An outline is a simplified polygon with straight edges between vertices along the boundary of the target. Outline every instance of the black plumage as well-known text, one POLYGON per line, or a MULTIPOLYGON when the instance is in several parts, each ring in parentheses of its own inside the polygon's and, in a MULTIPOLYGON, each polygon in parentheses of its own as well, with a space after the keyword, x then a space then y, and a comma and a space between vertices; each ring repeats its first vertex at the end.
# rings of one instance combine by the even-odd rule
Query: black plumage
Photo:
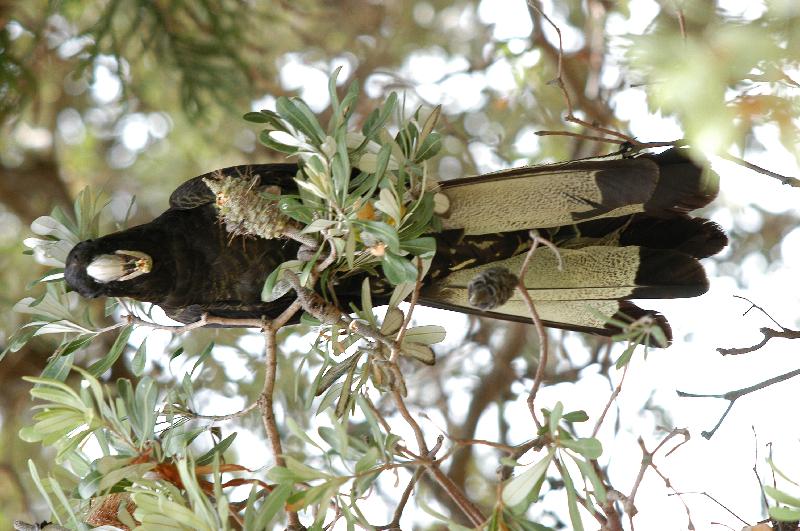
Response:
MULTIPOLYGON (((529 321, 519 297, 487 312, 470 306, 467 291, 470 280, 491 268, 504 267, 516 273, 529 245, 528 229, 535 229, 559 246, 566 268, 558 272, 554 256, 547 248, 538 251, 524 280, 546 325, 607 335, 616 331, 596 316, 623 313, 635 318, 651 314, 669 336, 669 328, 663 316, 639 308, 627 299, 693 297, 707 291, 708 283, 698 259, 717 253, 727 242, 719 226, 703 218, 691 218, 687 213, 708 203, 717 195, 717 176, 703 171, 675 148, 662 154, 615 160, 578 161, 544 166, 519 168, 441 183, 441 190, 451 201, 443 220, 443 231, 436 233, 437 251, 421 294, 423 304, 512 320, 529 321)), ((294 299, 290 294, 269 303, 260 300, 264 279, 279 264, 297 256, 299 244, 288 239, 267 239, 230 234, 218 219, 215 196, 202 179, 220 175, 257 177, 257 187, 280 187, 284 194, 296 191, 294 164, 267 164, 228 168, 191 179, 172 192, 169 209, 149 223, 93 240, 82 241, 68 255, 65 276, 68 285, 85 297, 120 296, 155 303, 174 319, 186 323, 196 321, 204 312, 221 317, 274 317, 294 299)), ((353 276, 334 287, 341 307, 351 302, 358 304, 362 276, 353 276)), ((392 286, 377 278, 371 280, 375 304, 386 303, 392 286)))

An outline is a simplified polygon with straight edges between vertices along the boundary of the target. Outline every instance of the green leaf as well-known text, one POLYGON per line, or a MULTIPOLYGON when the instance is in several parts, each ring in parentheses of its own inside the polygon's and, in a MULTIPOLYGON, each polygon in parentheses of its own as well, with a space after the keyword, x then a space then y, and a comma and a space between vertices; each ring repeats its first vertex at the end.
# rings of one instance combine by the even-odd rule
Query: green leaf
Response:
POLYGON ((322 412, 329 408, 334 402, 341 392, 342 383, 338 383, 329 387, 319 404, 316 411, 316 415, 318 415, 322 412))
POLYGON ((774 499, 778 502, 795 507, 800 508, 800 498, 795 497, 788 494, 776 488, 766 484, 763 488, 765 493, 769 496, 774 499))
POLYGON ((654 338, 657 345, 661 347, 665 347, 669 344, 666 336, 664 332, 659 325, 653 325, 650 329, 650 335, 654 338))
POLYGON ((96 337, 96 334, 85 334, 77 337, 60 345, 56 353, 59 356, 65 356, 77 351, 90 343, 96 337))
POLYGON ((190 375, 194 375, 195 370, 210 356, 216 343, 210 342, 205 348, 198 357, 197 361, 195 363, 189 373, 190 375))
POLYGON ((274 489, 268 496, 257 512, 252 529, 268 529, 270 524, 274 521, 279 512, 282 513, 286 502, 292 493, 292 485, 282 484, 274 489))
POLYGON ((355 470, 355 474, 361 474, 365 472, 374 466, 378 460, 379 456, 378 449, 374 447, 370 447, 364 456, 356 463, 355 470))
POLYGON ((421 343, 427 345, 438 343, 444 340, 446 335, 446 331, 444 327, 437 325, 426 325, 409 328, 407 329, 404 337, 404 341, 407 340, 413 342, 421 343))
POLYGON ((336 405, 335 411, 336 417, 342 417, 347 410, 351 402, 352 390, 352 383, 356 367, 354 363, 347 373, 336 405))
POLYGON ((295 146, 293 146, 276 141, 270 136, 271 130, 263 130, 259 135, 260 142, 270 149, 289 155, 294 155, 300 150, 295 146))
POLYGON ((158 396, 158 389, 153 379, 147 376, 145 376, 138 382, 134 396, 134 407, 128 411, 131 425, 140 441, 149 440, 154 438, 154 429, 156 418, 156 404, 158 396))
POLYGON ((324 219, 316 219, 310 223, 305 226, 302 231, 304 233, 313 233, 318 232, 331 227, 337 224, 338 222, 334 220, 324 219))
POLYGON ((300 481, 311 481, 317 479, 331 479, 332 476, 322 471, 313 468, 290 456, 285 457, 287 467, 294 475, 296 478, 300 478, 300 481))
POLYGON ((363 475, 355 479, 353 486, 354 491, 356 496, 360 498, 381 475, 381 471, 377 471, 372 473, 363 475))
POLYGON ((434 204, 434 193, 430 192, 425 192, 414 206, 410 218, 407 214, 407 219, 400 231, 401 238, 408 241, 418 237, 423 233, 430 232, 433 226, 434 204))
MULTIPOLYGON (((377 221, 356 221, 352 223, 360 228, 364 232, 368 233, 376 239, 385 243, 390 251, 396 253, 400 251, 400 243, 396 229, 386 223, 377 221)), ((415 271, 414 280, 416 277, 416 267, 415 271)))
POLYGON ((243 119, 250 122, 255 123, 270 123, 270 118, 262 112, 248 112, 243 115, 243 119))
POLYGON ((399 226, 402 219, 401 208, 399 203, 393 191, 389 188, 381 188, 379 195, 379 200, 375 202, 375 208, 376 208, 390 217, 395 222, 395 226, 399 226))
POLYGON ((562 418, 564 421, 574 423, 587 421, 589 418, 588 414, 582 410, 574 411, 563 415, 562 418))
POLYGON ((362 128, 362 134, 368 139, 375 140, 378 132, 383 127, 394 110, 398 99, 396 92, 391 92, 381 107, 374 109, 366 119, 362 128))
POLYGON ((568 508, 573 531, 583 531, 583 526, 577 502, 577 493, 573 481, 565 467, 558 467, 562 472, 562 477, 567 496, 568 508))
POLYGON ((603 451, 601 442, 595 438, 580 438, 575 440, 560 439, 559 443, 564 447, 576 451, 588 459, 596 459, 600 457, 603 451))
POLYGON ((317 442, 313 440, 301 426, 291 417, 287 417, 286 422, 289 429, 291 433, 300 439, 307 444, 315 447, 324 452, 325 451, 317 442))
POLYGON ((313 221, 313 210, 301 202, 296 197, 288 196, 282 196, 278 202, 279 208, 281 212, 289 217, 306 225, 313 221))
POLYGON ((132 371, 135 376, 140 377, 143 373, 146 360, 146 340, 143 340, 132 359, 131 366, 132 371))
POLYGON ((433 131, 419 146, 416 153, 415 162, 421 162, 431 158, 437 154, 441 150, 442 142, 441 134, 433 131))
MULTIPOLYGON (((336 493, 338 486, 346 480, 346 478, 334 478, 319 485, 315 486, 293 493, 287 501, 287 506, 296 511, 308 506, 324 502, 331 500, 336 493)), ((322 510, 317 512, 324 517, 326 511, 322 510)))
POLYGON ((194 463, 198 466, 209 464, 214 460, 215 455, 223 456, 225 451, 229 448, 236 437, 238 433, 233 432, 214 446, 207 452, 198 458, 194 463))
POLYGON ((342 66, 338 66, 330 76, 328 82, 328 90, 332 114, 329 129, 334 129, 338 126, 342 119, 343 113, 340 105, 336 88, 336 83, 338 76, 341 72, 342 66))
MULTIPOLYGON (((37 468, 32 459, 28 459, 28 467, 31 478, 42 496, 45 500, 49 508, 51 513, 60 524, 61 521, 52 500, 49 495, 48 492, 39 476, 37 468)), ((50 483, 49 479, 47 483, 50 483)))
POLYGON ((393 334, 399 330, 405 319, 404 313, 396 307, 389 307, 384 318, 380 328, 380 333, 383 335, 388 335, 393 334))
POLYGON ((432 237, 422 237, 405 241, 401 241, 400 244, 401 249, 410 253, 416 256, 419 256, 425 258, 432 257, 436 251, 436 240, 432 237))
POLYGON ((340 108, 345 121, 349 120, 355 109, 355 103, 359 94, 359 84, 357 81, 353 81, 350 85, 340 105, 340 108))
POLYGON ((619 369, 623 367, 628 364, 635 350, 639 343, 634 342, 630 342, 625 349, 618 359, 615 365, 616 369, 619 369))
POLYGON ((362 283, 361 290, 361 296, 362 310, 365 315, 370 321, 374 322, 374 317, 371 293, 371 288, 369 278, 365 277, 362 283))
POLYGON ((769 507, 768 512, 770 517, 778 521, 796 522, 796 521, 800 520, 800 509, 794 509, 786 507, 778 506, 769 507))
POLYGON ((192 429, 186 428, 184 424, 179 426, 174 426, 165 432, 162 441, 162 447, 166 456, 176 456, 185 455, 188 445, 198 436, 207 430, 206 426, 192 429))
POLYGON ((308 138, 317 145, 322 144, 325 134, 313 113, 308 107, 303 100, 296 98, 290 99, 284 96, 280 96, 277 100, 276 105, 276 109, 281 116, 296 129, 301 132, 308 138))
POLYGON ((432 111, 424 123, 419 136, 419 141, 422 145, 426 140, 428 136, 432 133, 439 119, 441 113, 442 105, 437 105, 432 111))
POLYGON ((402 346, 402 353, 410 356, 428 365, 435 365, 435 354, 429 346, 419 343, 409 342, 403 341, 402 346))
POLYGON ((331 161, 331 170, 337 198, 339 204, 344 204, 350 185, 351 168, 346 139, 346 132, 344 127, 340 127, 336 132, 335 136, 336 144, 336 152, 331 161))
POLYGON ((554 451, 551 447, 548 451, 547 455, 530 468, 519 475, 514 477, 509 480, 503 489, 502 496, 504 503, 510 506, 515 506, 525 501, 534 488, 545 476, 545 474, 553 458, 554 451))
POLYGON ((417 274, 417 268, 408 260, 395 254, 390 251, 386 251, 383 257, 382 264, 382 268, 385 276, 394 286, 405 282, 416 282, 417 274))
POLYGON ((320 395, 328 389, 332 385, 343 375, 352 369, 357 363, 360 358, 362 353, 359 351, 342 361, 331 366, 321 379, 318 387, 315 392, 316 396, 320 395))
POLYGON ((561 416, 563 412, 563 405, 559 400, 553 409, 550 413, 549 418, 549 432, 553 438, 558 438, 558 425, 561 419, 561 416))
POLYGON ((576 464, 584 477, 588 478, 593 487, 595 497, 600 504, 605 504, 607 497, 607 492, 605 486, 590 463, 581 459, 573 457, 573 460, 576 464))
POLYGON ((400 302, 404 301, 414 290, 416 283, 416 276, 414 280, 415 281, 399 284, 395 287, 392 294, 390 298, 389 305, 390 308, 396 308, 400 302))
POLYGON ((39 329, 47 323, 41 323, 40 325, 27 327, 16 330, 12 336, 8 341, 8 345, 7 346, 0 355, 0 360, 2 360, 8 352, 17 352, 34 336, 39 329))

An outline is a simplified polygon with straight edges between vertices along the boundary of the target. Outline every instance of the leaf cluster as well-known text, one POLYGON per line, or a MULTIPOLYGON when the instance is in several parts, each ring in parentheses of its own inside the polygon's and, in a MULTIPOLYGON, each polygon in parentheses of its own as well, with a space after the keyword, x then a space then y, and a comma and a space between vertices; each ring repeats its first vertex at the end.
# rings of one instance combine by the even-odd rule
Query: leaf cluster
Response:
MULTIPOLYGON (((588 421, 585 411, 563 412, 563 405, 559 400, 551 411, 543 409, 546 422, 539 430, 538 436, 545 441, 539 452, 545 453, 538 461, 523 472, 507 481, 503 487, 502 495, 488 525, 488 529, 506 529, 510 526, 539 531, 549 529, 542 525, 526 521, 524 516, 529 507, 540 499, 542 488, 550 470, 555 467, 556 475, 563 483, 567 498, 568 510, 572 529, 579 530, 584 529, 578 508, 579 498, 583 499, 583 505, 592 511, 595 504, 603 505, 607 502, 605 485, 595 468, 596 461, 603 453, 601 442, 594 437, 582 438, 573 436, 570 424, 588 421), (575 477, 583 482, 583 488, 578 487, 575 477)), ((506 464, 515 467, 521 465, 513 460, 506 459, 506 464)))
POLYGON ((398 132, 393 135, 389 132, 389 121, 397 107, 397 96, 393 93, 365 119, 360 132, 350 130, 358 95, 358 85, 353 82, 340 102, 336 90, 337 71, 329 80, 332 113, 327 128, 323 128, 302 99, 281 97, 277 100, 276 111, 265 110, 246 114, 245 119, 266 125, 259 137, 263 144, 286 155, 298 157, 297 192, 280 195, 280 211, 303 226, 302 232, 320 240, 320 250, 309 262, 291 261, 281 264, 265 283, 262 298, 272 300, 284 294, 289 287, 279 281, 280 272, 286 268, 298 272, 304 285, 315 265, 327 255, 321 251, 326 243, 336 259, 321 278, 323 287, 361 271, 372 273, 378 266, 391 285, 416 281, 417 271, 411 257, 431 258, 435 252, 435 240, 423 234, 437 229, 435 184, 428 174, 426 161, 437 153, 441 145, 441 136, 433 130, 439 115, 438 107, 420 124, 421 108, 408 120, 398 119, 398 132))

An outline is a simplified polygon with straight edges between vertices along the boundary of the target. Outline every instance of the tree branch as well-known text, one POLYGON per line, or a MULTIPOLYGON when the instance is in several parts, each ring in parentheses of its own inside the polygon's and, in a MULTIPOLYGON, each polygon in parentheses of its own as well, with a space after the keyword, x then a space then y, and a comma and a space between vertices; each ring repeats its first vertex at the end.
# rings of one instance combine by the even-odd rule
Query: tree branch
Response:
POLYGON ((758 391, 767 387, 790 379, 796 376, 800 375, 800 368, 795 370, 770 378, 754 385, 720 394, 697 394, 680 391, 676 391, 679 397, 700 398, 717 398, 729 401, 729 405, 712 430, 708 431, 704 431, 700 434, 706 439, 710 439, 721 425, 724 420, 732 408, 737 399, 753 392, 758 391))

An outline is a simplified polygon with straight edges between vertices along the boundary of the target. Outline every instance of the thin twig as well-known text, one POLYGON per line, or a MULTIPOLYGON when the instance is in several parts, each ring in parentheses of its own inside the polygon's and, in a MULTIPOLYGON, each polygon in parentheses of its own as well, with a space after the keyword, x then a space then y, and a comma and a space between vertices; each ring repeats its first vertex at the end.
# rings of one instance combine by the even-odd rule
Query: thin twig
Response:
POLYGON ((258 402, 254 402, 240 411, 224 415, 205 415, 190 411, 174 411, 176 413, 192 417, 196 419, 209 420, 216 422, 219 421, 225 421, 244 416, 251 412, 259 407, 258 402))
POLYGON ((689 491, 685 492, 679 492, 669 493, 668 496, 676 495, 680 496, 689 494, 700 495, 704 496, 708 498, 741 522, 746 526, 751 525, 746 521, 744 520, 738 515, 729 508, 720 502, 710 494, 704 491, 689 491))
MULTIPOLYGON (((424 467, 418 467, 414 472, 395 509, 393 517, 390 523, 384 526, 378 526, 376 529, 380 530, 384 529, 389 530, 400 530, 400 520, 411 493, 424 470, 424 467)), ((440 436, 437 441, 437 444, 432 448, 428 454, 428 458, 433 459, 441 447, 444 439, 440 436)))
POLYGON ((741 158, 725 153, 719 153, 720 157, 733 162, 758 173, 777 179, 783 184, 793 187, 800 187, 800 179, 793 177, 783 175, 764 168, 749 162, 741 158))
POLYGON ((701 398, 716 398, 728 400, 729 404, 725 411, 721 416, 714 428, 709 431, 703 431, 701 434, 704 438, 709 439, 713 436, 729 413, 737 399, 753 392, 758 391, 767 387, 790 379, 796 376, 800 375, 800 368, 795 370, 770 378, 754 385, 720 394, 699 394, 677 391, 678 397, 701 398))
MULTIPOLYGON (((258 403, 261 409, 264 427, 271 447, 274 460, 277 466, 286 467, 286 462, 284 458, 280 436, 275 417, 273 397, 277 370, 277 349, 276 330, 270 322, 264 321, 262 327, 265 339, 265 372, 263 388, 258 403)), ((289 527, 301 525, 296 511, 287 511, 287 516, 289 527)))
POLYGON ((760 330, 764 338, 758 343, 752 346, 735 348, 717 348, 716 350, 723 355, 740 355, 758 350, 768 343, 770 339, 775 338, 797 339, 800 338, 800 331, 789 329, 782 325, 771 316, 765 309, 743 296, 735 295, 733 297, 747 301, 751 306, 741 315, 746 316, 752 309, 757 309, 774 323, 780 330, 775 330, 764 326, 760 330))
POLYGON ((611 406, 614 401, 621 391, 622 386, 626 376, 629 365, 627 363, 623 369, 622 376, 618 384, 614 389, 609 398, 605 406, 601 415, 598 419, 592 432, 591 437, 596 437, 607 413, 611 406))
POLYGON ((533 255, 540 243, 549 247, 557 257, 559 271, 563 268, 561 257, 557 248, 550 242, 538 236, 531 232, 532 244, 520 269, 517 289, 520 293, 527 308, 539 336, 539 357, 537 369, 532 386, 527 399, 527 404, 531 415, 537 427, 542 427, 537 416, 534 405, 535 398, 544 376, 548 359, 548 338, 542 322, 525 285, 525 276, 533 255))
POLYGON ((749 299, 743 296, 737 295, 733 295, 733 297, 747 301, 751 306, 744 312, 743 312, 742 316, 746 316, 752 309, 757 309, 769 319, 778 327, 783 330, 788 330, 786 327, 782 325, 773 318, 766 310, 749 299))
POLYGON ((654 456, 673 438, 680 435, 685 438, 666 454, 668 456, 678 448, 690 440, 689 430, 676 428, 670 431, 667 435, 656 447, 653 451, 648 451, 642 438, 638 437, 638 443, 642 452, 642 458, 639 472, 630 493, 625 499, 623 505, 624 510, 631 520, 637 512, 635 505, 635 497, 647 469, 652 468, 655 473, 664 481, 666 487, 670 489, 677 494, 686 511, 688 520, 688 529, 695 529, 688 506, 672 485, 668 478, 660 471, 654 461, 654 456))
POLYGON ((124 316, 128 324, 135 324, 145 326, 158 330, 166 330, 176 334, 180 334, 209 325, 236 326, 254 328, 261 328, 264 322, 260 319, 248 318, 227 318, 214 316, 204 313, 198 321, 180 326, 172 325, 162 325, 145 320, 133 315, 124 316))

